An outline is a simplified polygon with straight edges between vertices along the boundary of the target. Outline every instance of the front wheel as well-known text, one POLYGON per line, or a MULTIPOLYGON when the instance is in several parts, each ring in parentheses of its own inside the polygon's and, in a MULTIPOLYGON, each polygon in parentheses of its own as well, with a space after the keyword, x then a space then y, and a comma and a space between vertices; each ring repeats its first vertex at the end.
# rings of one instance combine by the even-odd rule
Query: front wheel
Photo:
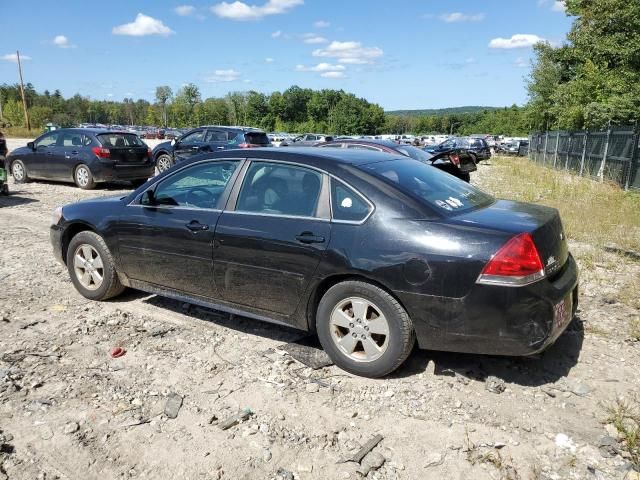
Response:
POLYGON ((346 281, 331 287, 323 296, 318 306, 316 324, 319 339, 324 349, 338 367, 352 373, 372 378, 381 377, 390 373, 399 367, 409 355, 415 342, 415 335, 412 323, 407 313, 395 298, 384 290, 371 284, 359 281, 346 281))
POLYGON ((159 173, 161 173, 169 169, 173 165, 173 161, 171 157, 167 154, 163 154, 158 157, 156 164, 159 173))
POLYGON ((11 168, 11 172, 16 183, 25 183, 29 181, 29 178, 26 167, 21 160, 17 160, 12 163, 11 168))
POLYGON ((83 231, 74 236, 70 242, 67 251, 67 266, 72 282, 79 293, 91 300, 105 300, 119 295, 125 288, 121 283, 116 273, 114 259, 102 237, 92 231, 83 231))
POLYGON ((82 189, 89 190, 95 188, 96 184, 92 173, 88 166, 82 164, 77 167, 74 174, 74 178, 76 185, 82 189))

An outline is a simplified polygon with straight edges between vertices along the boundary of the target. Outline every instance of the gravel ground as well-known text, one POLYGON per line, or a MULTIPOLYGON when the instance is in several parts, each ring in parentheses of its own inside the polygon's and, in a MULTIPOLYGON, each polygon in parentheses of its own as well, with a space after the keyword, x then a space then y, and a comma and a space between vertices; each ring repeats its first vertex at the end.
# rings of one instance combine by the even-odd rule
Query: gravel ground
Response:
MULTIPOLYGON (((54 207, 93 196, 129 191, 113 184, 88 193, 69 185, 47 183, 11 184, 12 196, 0 199, 0 282, 0 479, 186 478, 211 479, 397 479, 624 479, 632 467, 606 422, 605 405, 619 396, 637 395, 640 384, 640 344, 626 337, 626 324, 638 311, 611 301, 607 291, 583 282, 578 317, 553 347, 538 358, 523 359, 415 351, 402 368, 388 378, 377 380, 354 377, 333 366, 313 370, 293 359, 281 346, 301 338, 300 332, 132 291, 106 304, 87 301, 74 290, 65 268, 54 261, 48 237, 49 218, 54 207), (359 462, 343 462, 377 434, 383 439, 359 462), (226 419, 245 411, 238 423, 225 429, 226 419), (126 355, 113 359, 109 354, 113 347, 124 347, 126 355)), ((614 284, 620 275, 639 275, 637 265, 619 263, 619 269, 601 272, 614 284)), ((491 169, 482 165, 474 181, 480 183, 491 169)))

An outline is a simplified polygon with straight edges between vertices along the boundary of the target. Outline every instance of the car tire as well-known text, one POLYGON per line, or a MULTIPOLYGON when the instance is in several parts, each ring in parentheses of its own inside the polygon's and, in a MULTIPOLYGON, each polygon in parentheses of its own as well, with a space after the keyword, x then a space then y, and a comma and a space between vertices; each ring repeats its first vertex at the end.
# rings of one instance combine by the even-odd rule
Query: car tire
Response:
POLYGON ((157 158, 156 163, 156 167, 159 173, 161 173, 167 170, 173 166, 173 161, 170 155, 166 154, 162 154, 157 158))
POLYGON ((20 160, 15 160, 11 165, 11 173, 16 183, 26 183, 30 181, 27 169, 23 162, 20 160))
POLYGON ((468 183, 470 182, 470 173, 468 172, 460 172, 458 176, 460 179, 468 183))
POLYGON ((78 292, 90 300, 102 301, 116 296, 122 293, 125 289, 118 278, 113 257, 102 237, 92 231, 83 231, 74 236, 71 240, 67 249, 67 266, 71 280, 78 292))
POLYGON ((319 303, 316 318, 316 326, 318 337, 325 351, 338 367, 353 374, 373 378, 382 377, 394 371, 406 360, 415 343, 415 334, 412 323, 406 311, 394 297, 384 290, 374 285, 360 281, 345 281, 332 286, 323 296, 319 303))
POLYGON ((95 188, 96 184, 95 180, 91 171, 88 166, 84 164, 79 164, 76 168, 74 172, 74 181, 77 186, 82 189, 86 190, 90 190, 95 188))

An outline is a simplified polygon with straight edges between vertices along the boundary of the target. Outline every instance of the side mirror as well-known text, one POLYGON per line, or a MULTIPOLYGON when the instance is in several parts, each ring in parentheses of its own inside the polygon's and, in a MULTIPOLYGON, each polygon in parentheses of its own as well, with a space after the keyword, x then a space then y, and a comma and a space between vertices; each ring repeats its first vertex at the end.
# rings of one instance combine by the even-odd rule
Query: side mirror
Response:
POLYGON ((33 141, 27 143, 27 147, 31 149, 31 150, 35 150, 35 145, 33 141))
POLYGON ((147 190, 142 194, 140 202, 142 206, 152 206, 156 205, 156 202, 153 190, 147 190))

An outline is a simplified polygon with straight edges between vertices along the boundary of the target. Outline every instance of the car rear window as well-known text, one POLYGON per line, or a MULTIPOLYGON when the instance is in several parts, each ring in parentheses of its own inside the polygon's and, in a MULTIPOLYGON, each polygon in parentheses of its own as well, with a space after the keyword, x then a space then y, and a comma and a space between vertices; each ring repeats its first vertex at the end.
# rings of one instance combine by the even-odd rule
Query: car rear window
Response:
POLYGON ((270 141, 266 133, 262 132, 248 132, 244 134, 246 143, 254 145, 269 145, 270 141))
POLYGON ((125 148, 125 147, 144 146, 144 144, 137 135, 128 133, 102 133, 97 135, 97 137, 100 142, 104 147, 125 148))
POLYGON ((493 197, 445 172, 424 163, 410 159, 403 160, 399 159, 362 165, 361 168, 381 179, 394 185, 405 193, 423 202, 436 211, 445 216, 450 216, 484 207, 494 202, 493 197))

